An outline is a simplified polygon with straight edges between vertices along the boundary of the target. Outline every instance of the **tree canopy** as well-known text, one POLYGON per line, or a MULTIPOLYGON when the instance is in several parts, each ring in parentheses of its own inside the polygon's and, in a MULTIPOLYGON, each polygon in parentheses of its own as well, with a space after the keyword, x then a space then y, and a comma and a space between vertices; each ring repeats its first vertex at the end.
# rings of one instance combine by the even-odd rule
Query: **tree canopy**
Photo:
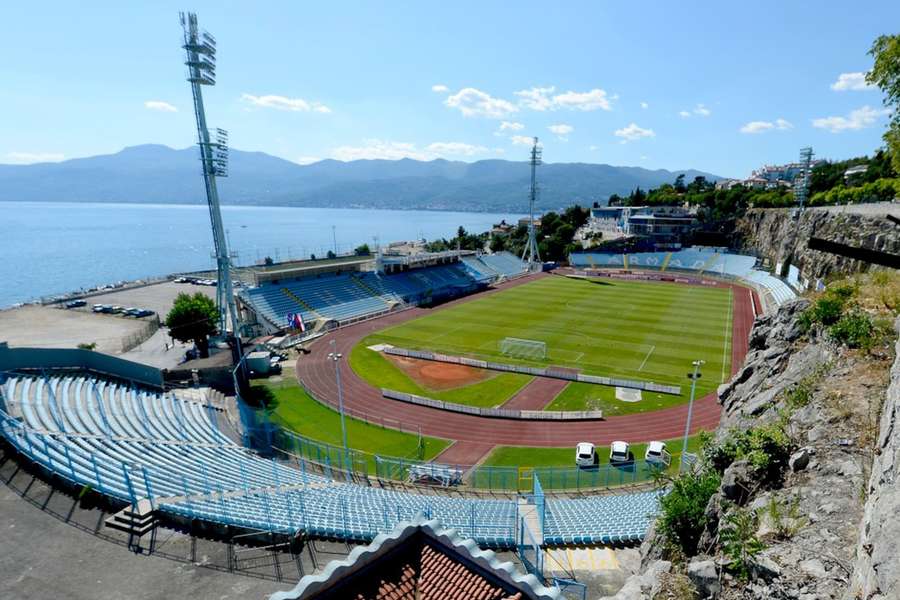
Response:
POLYGON ((866 81, 877 86, 884 92, 884 104, 893 109, 891 120, 883 137, 893 156, 892 161, 893 169, 896 173, 900 173, 900 34, 879 36, 873 43, 869 53, 874 59, 873 67, 866 75, 866 81))
POLYGON ((176 297, 172 308, 166 317, 166 321, 171 337, 182 342, 194 342, 202 357, 207 357, 209 353, 208 336, 216 333, 217 329, 218 312, 214 301, 204 294, 198 292, 192 295, 185 293, 181 293, 176 297))

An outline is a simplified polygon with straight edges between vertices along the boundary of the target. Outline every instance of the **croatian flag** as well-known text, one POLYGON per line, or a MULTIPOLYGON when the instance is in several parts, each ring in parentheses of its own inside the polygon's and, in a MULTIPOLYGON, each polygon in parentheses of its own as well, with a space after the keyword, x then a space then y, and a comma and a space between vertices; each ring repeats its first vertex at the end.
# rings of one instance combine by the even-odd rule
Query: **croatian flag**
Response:
POLYGON ((302 317, 301 313, 289 313, 287 316, 287 324, 288 328, 293 329, 298 329, 302 332, 305 332, 305 324, 302 317))

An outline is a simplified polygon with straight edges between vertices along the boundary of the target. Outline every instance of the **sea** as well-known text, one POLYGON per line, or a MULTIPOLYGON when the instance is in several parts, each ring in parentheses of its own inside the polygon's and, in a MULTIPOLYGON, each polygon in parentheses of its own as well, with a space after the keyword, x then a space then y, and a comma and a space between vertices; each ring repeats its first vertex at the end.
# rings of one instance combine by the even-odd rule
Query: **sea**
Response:
MULTIPOLYGON (((172 273, 215 268, 209 213, 206 205, 82 203, 0 202, 0 307, 117 282, 168 275, 172 273)), ((470 232, 483 232, 499 221, 515 222, 521 215, 488 213, 242 206, 223 206, 222 213, 229 245, 239 266, 257 264, 268 256, 276 261, 323 256, 331 249, 344 254, 364 243, 381 245, 394 241, 454 237, 460 225, 470 232)))

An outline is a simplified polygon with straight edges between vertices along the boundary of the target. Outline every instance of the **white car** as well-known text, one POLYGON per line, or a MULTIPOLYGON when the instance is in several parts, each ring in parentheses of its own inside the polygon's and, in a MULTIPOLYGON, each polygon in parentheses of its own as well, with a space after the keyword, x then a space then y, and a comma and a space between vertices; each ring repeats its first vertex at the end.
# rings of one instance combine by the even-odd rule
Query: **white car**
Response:
POLYGON ((651 441, 648 445, 645 454, 645 461, 660 467, 668 467, 671 462, 671 456, 666 447, 666 443, 658 441, 651 441))
POLYGON ((594 467, 597 463, 597 454, 594 444, 587 442, 581 442, 576 445, 575 460, 577 467, 594 467))
POLYGON ((627 462, 630 460, 630 448, 628 443, 623 441, 615 441, 611 444, 610 451, 610 463, 617 464, 627 462))

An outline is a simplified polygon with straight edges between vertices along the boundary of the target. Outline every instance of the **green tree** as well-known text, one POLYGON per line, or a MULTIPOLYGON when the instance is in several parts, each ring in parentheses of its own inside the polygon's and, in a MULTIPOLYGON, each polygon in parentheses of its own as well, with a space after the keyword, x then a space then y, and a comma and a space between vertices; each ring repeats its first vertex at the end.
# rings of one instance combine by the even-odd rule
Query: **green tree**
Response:
POLYGON ((358 256, 367 256, 371 254, 370 248, 367 244, 363 244, 355 248, 354 253, 358 256))
POLYGON ((878 86, 884 94, 884 105, 893 108, 893 114, 887 130, 883 137, 893 156, 892 163, 895 172, 900 173, 900 34, 878 36, 869 51, 874 60, 873 68, 866 75, 867 82, 878 86))
POLYGON ((202 357, 207 357, 209 353, 209 347, 208 336, 216 333, 217 328, 218 312, 214 301, 202 293, 198 292, 192 295, 181 293, 176 297, 172 308, 166 317, 166 323, 173 338, 182 342, 194 342, 202 357))
POLYGON ((676 193, 683 193, 686 191, 686 187, 684 183, 685 175, 682 173, 677 176, 674 183, 673 187, 676 193))
POLYGON ((490 250, 495 253, 505 250, 506 246, 505 239, 501 236, 495 235, 491 237, 490 246, 490 250))

